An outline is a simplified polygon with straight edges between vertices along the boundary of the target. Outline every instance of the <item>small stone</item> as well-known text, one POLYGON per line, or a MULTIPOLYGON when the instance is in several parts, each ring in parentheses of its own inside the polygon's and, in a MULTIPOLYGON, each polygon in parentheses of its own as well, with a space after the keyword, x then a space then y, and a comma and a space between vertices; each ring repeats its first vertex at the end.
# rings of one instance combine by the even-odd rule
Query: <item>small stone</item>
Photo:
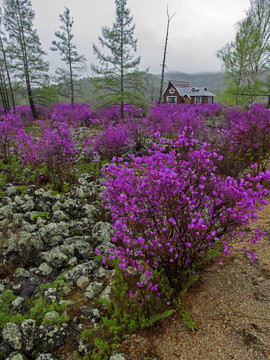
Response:
POLYGON ((46 354, 41 354, 35 359, 38 360, 57 360, 52 356, 53 355, 48 353, 46 354))
POLYGON ((4 360, 24 360, 27 358, 22 354, 17 352, 13 352, 4 360))
POLYGON ((91 321, 95 322, 99 320, 100 318, 100 314, 99 310, 95 308, 90 306, 91 307, 86 306, 82 306, 81 308, 80 306, 80 312, 82 316, 90 320, 91 321))
POLYGON ((44 320, 49 321, 49 322, 54 320, 58 318, 59 317, 59 313, 55 311, 49 311, 51 312, 47 312, 44 316, 44 320))
POLYGON ((48 288, 48 289, 44 291, 44 298, 48 299, 51 303, 53 303, 57 302, 58 298, 58 296, 57 292, 55 288, 48 288))
POLYGON ((108 359, 111 360, 126 360, 124 356, 121 354, 114 354, 108 359))
POLYGON ((99 298, 100 299, 108 300, 110 299, 111 287, 109 284, 100 295, 99 298))
POLYGON ((25 275, 27 272, 28 271, 24 268, 17 268, 14 272, 14 276, 17 277, 25 277, 25 275))
POLYGON ((12 300, 12 305, 13 309, 18 309, 24 302, 24 298, 20 297, 17 297, 13 302, 12 300))
POLYGON ((67 265, 70 266, 76 266, 78 262, 77 263, 77 259, 74 255, 74 257, 71 257, 68 262, 67 265))
POLYGON ((100 293, 103 287, 103 284, 101 283, 96 282, 92 282, 86 289, 84 296, 86 300, 90 301, 91 300, 97 295, 100 293))
POLYGON ((44 262, 45 263, 43 263, 38 267, 38 271, 37 271, 39 275, 43 276, 47 276, 51 274, 52 270, 52 269, 48 264, 44 262))
POLYGON ((78 287, 83 289, 87 287, 89 283, 90 282, 88 278, 84 276, 80 276, 78 280, 76 282, 77 287, 78 287))

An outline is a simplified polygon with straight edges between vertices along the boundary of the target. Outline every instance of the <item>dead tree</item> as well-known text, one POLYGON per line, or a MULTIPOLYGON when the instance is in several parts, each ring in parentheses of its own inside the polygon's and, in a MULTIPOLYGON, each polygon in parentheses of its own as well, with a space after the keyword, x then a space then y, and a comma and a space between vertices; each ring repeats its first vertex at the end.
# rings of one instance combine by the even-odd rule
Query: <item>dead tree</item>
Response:
POLYGON ((168 40, 169 28, 170 22, 173 17, 176 13, 175 13, 171 16, 169 15, 168 6, 167 4, 167 25, 165 43, 163 56, 162 69, 161 79, 160 88, 160 92, 159 97, 158 104, 161 104, 162 98, 163 88, 164 80, 164 76, 166 64, 166 60, 167 46, 168 40))

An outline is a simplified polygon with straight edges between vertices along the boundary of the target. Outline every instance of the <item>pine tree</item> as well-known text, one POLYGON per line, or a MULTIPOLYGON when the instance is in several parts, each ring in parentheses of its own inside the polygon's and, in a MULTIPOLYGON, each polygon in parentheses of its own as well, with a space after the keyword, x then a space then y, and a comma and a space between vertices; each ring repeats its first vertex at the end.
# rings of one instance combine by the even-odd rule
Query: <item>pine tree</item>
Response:
POLYGON ((5 111, 6 112, 10 111, 11 106, 10 104, 11 102, 14 110, 15 112, 15 104, 13 92, 10 75, 9 70, 8 61, 6 53, 6 48, 5 46, 6 40, 4 32, 2 30, 2 8, 0 8, 0 95, 2 102, 3 107, 5 111))
POLYGON ((68 71, 59 67, 56 71, 56 75, 57 82, 64 91, 62 95, 69 97, 73 107, 74 101, 74 96, 75 90, 74 81, 79 78, 82 72, 86 70, 86 59, 84 55, 78 55, 77 47, 72 41, 74 34, 71 33, 74 20, 70 16, 70 10, 67 8, 65 8, 64 13, 59 15, 60 21, 64 24, 59 27, 64 31, 60 32, 60 31, 55 32, 55 36, 60 40, 58 41, 52 41, 51 51, 59 51, 61 56, 61 60, 68 66, 68 71), (66 89, 68 90, 68 94, 66 94, 66 89))
POLYGON ((107 104, 120 104, 121 108, 121 116, 124 117, 124 103, 140 105, 145 102, 141 93, 144 88, 144 83, 142 77, 142 72, 138 71, 138 66, 141 60, 140 57, 134 58, 133 50, 136 53, 137 39, 134 39, 134 33, 135 25, 132 23, 134 18, 130 15, 130 11, 126 6, 128 1, 124 0, 115 0, 116 8, 116 19, 111 29, 107 27, 102 27, 102 37, 98 38, 100 45, 108 50, 109 54, 104 54, 94 43, 93 50, 101 66, 91 65, 92 72, 97 76, 95 79, 95 87, 104 91, 100 94, 100 98, 106 99, 107 104))
POLYGON ((9 37, 8 40, 8 49, 9 56, 12 60, 12 67, 11 67, 13 75, 20 84, 25 83, 30 107, 34 118, 38 117, 35 104, 33 92, 33 87, 38 86, 44 82, 47 77, 48 67, 48 63, 43 60, 45 53, 41 48, 40 38, 37 34, 37 30, 33 29, 33 22, 35 14, 32 8, 31 0, 3 0, 4 8, 4 24, 9 37))

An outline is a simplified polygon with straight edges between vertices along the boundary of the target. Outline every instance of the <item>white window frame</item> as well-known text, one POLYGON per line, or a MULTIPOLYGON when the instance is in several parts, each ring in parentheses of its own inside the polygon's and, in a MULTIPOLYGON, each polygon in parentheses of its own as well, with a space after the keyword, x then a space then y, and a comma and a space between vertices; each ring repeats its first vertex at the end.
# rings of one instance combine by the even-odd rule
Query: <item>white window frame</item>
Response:
POLYGON ((202 101, 202 97, 200 96, 195 96, 195 104, 200 104, 202 101))
POLYGON ((172 104, 176 104, 177 102, 177 96, 167 96, 167 103, 172 104), (171 102, 170 103, 169 99, 173 99, 176 101, 171 102))
POLYGON ((171 94, 174 94, 175 92, 175 90, 172 86, 169 90, 170 95, 171 94))
POLYGON ((212 97, 210 96, 208 96, 208 103, 212 103, 212 97))

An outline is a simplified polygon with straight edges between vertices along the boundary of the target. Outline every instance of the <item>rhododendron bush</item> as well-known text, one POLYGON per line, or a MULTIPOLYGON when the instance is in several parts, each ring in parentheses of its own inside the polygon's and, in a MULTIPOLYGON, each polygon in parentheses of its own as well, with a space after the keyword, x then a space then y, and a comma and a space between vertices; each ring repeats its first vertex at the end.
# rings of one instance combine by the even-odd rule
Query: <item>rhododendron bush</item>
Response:
POLYGON ((39 169, 39 165, 43 164, 47 173, 50 177, 54 189, 62 192, 63 186, 65 181, 69 182, 73 169, 74 160, 78 151, 76 148, 76 143, 73 139, 72 133, 70 127, 65 123, 59 124, 57 125, 53 123, 41 123, 41 136, 37 138, 28 137, 25 141, 21 143, 20 150, 20 160, 23 165, 31 165, 37 172, 39 169))
POLYGON ((23 122, 20 116, 16 114, 11 113, 9 114, 3 115, 3 118, 1 122, 0 120, 0 151, 2 154, 3 158, 3 162, 6 164, 10 161, 10 157, 12 149, 16 148, 17 144, 17 137, 18 133, 24 128, 23 122))
POLYGON ((220 171, 225 174, 235 177, 239 177, 243 171, 252 164, 257 164, 257 174, 261 171, 265 171, 269 163, 270 145, 270 111, 259 104, 254 104, 250 111, 241 112, 233 108, 228 110, 226 116, 226 126, 222 129, 217 129, 211 133, 209 137, 212 138, 219 152, 223 157, 223 161, 217 164, 220 171))
MULTIPOLYGON (((206 143, 200 145, 198 140, 194 138, 192 134, 188 136, 183 132, 176 141, 160 139, 148 156, 138 157, 130 156, 130 162, 123 162, 121 158, 108 166, 105 173, 107 189, 104 194, 105 204, 111 209, 115 230, 115 235, 113 239, 115 246, 109 259, 119 259, 121 268, 125 271, 127 276, 131 272, 137 276, 137 289, 131 289, 130 297, 142 294, 142 289, 153 294, 159 299, 158 285, 153 276, 153 270, 164 271, 172 287, 179 290, 184 286, 192 272, 196 271, 196 266, 208 250, 218 245, 222 247, 226 253, 230 253, 230 239, 240 236, 245 241, 255 244, 263 236, 259 228, 254 233, 252 237, 245 239, 243 229, 249 222, 257 220, 257 210, 266 202, 265 198, 269 192, 259 183, 263 179, 269 180, 270 172, 262 173, 256 177, 248 176, 247 180, 219 176, 213 160, 222 161, 222 157, 215 152, 210 150, 210 146, 206 143)), ((147 299, 143 296, 140 300, 143 302, 147 299)), ((254 253, 250 251, 251 257, 255 257, 254 253)))

